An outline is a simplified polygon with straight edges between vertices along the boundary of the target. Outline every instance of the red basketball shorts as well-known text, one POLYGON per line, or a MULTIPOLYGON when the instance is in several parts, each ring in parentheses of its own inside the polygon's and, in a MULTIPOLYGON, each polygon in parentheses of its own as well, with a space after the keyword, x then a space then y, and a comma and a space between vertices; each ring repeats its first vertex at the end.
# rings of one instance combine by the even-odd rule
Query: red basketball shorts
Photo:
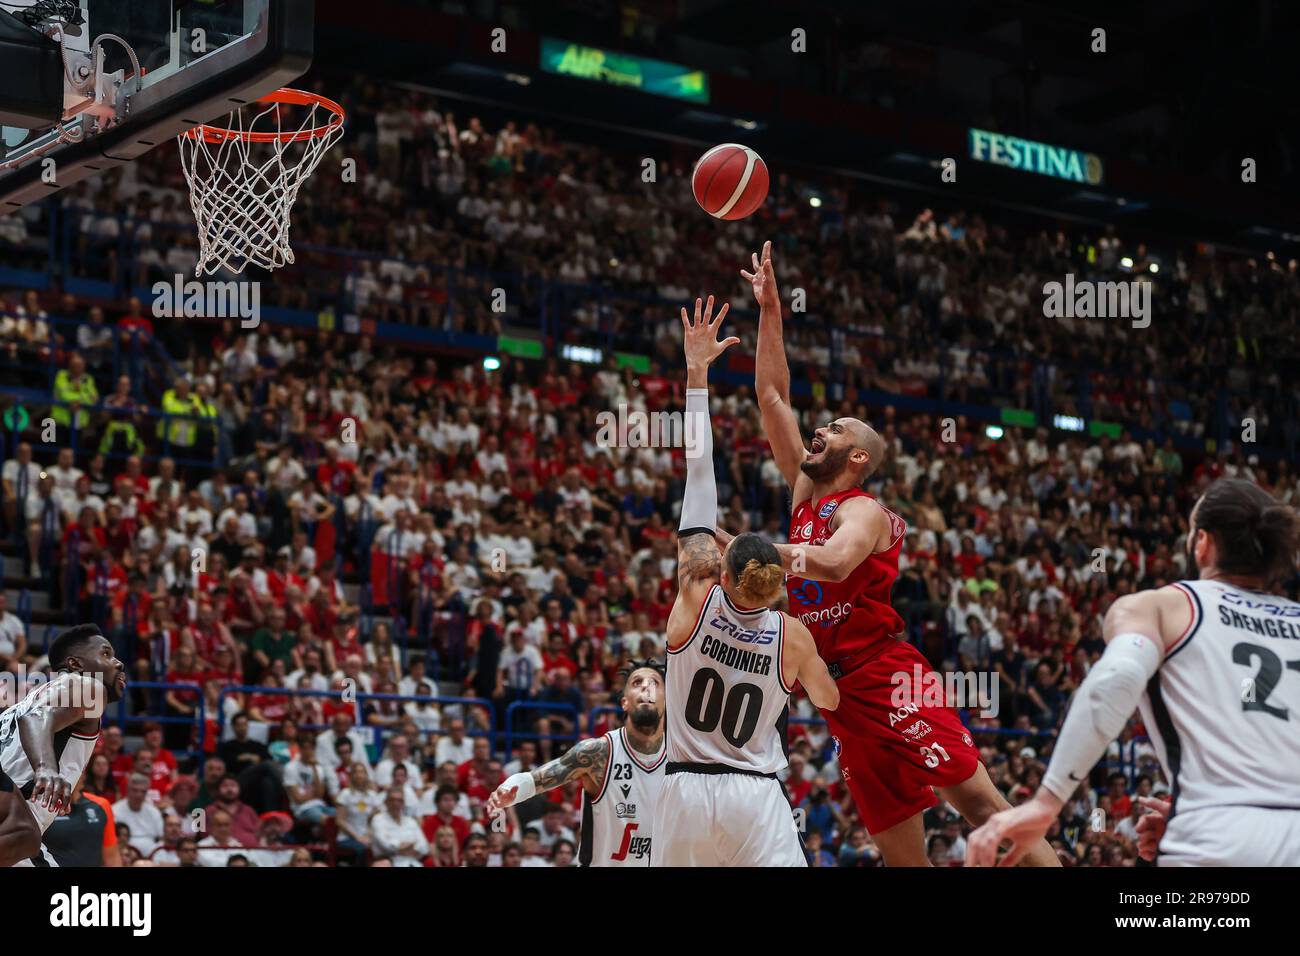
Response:
POLYGON ((917 664, 925 675, 933 670, 925 659, 912 645, 895 640, 876 656, 837 680, 841 701, 836 711, 821 711, 835 740, 841 774, 854 798, 860 816, 871 834, 882 832, 937 804, 932 788, 957 785, 969 779, 979 767, 978 750, 954 708, 933 702, 927 704, 919 691, 899 704, 899 684, 894 675, 903 674, 912 682, 917 664))

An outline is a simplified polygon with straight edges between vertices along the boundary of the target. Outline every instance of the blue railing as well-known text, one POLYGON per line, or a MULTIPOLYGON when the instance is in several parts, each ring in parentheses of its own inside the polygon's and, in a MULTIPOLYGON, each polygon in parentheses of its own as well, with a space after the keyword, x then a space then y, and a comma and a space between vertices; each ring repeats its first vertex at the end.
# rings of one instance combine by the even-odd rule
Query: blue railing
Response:
MULTIPOLYGON (((375 700, 433 703, 443 706, 450 704, 480 708, 487 721, 487 728, 470 727, 470 721, 466 720, 466 733, 470 736, 487 736, 492 741, 495 750, 498 736, 492 702, 482 698, 388 694, 357 691, 354 705, 359 715, 364 702, 375 700)), ((256 694, 262 696, 309 697, 342 700, 342 692, 338 690, 316 690, 258 686, 254 685, 227 685, 220 690, 217 721, 219 738, 224 732, 225 714, 225 699, 233 694, 256 694)), ((364 724, 358 721, 357 728, 369 728, 375 741, 374 745, 382 751, 383 736, 389 732, 387 728, 364 724)), ((299 724, 301 729, 327 729, 328 725, 299 724)))
MULTIPOLYGON (((145 331, 138 329, 120 329, 105 322, 97 326, 86 318, 73 318, 47 315, 41 320, 50 331, 44 338, 14 342, 15 358, 11 358, 9 350, 0 351, 0 376, 10 386, 24 386, 52 392, 58 372, 65 368, 66 353, 76 352, 87 362, 86 374, 93 379, 102 397, 111 394, 120 376, 128 375, 132 383, 131 396, 139 401, 145 399, 144 385, 151 379, 172 381, 181 375, 181 371, 158 342, 145 331), (79 343, 79 332, 88 328, 96 339, 108 339, 107 344, 82 348, 79 343)), ((18 319, 18 313, 0 305, 0 318, 18 319)))
POLYGON ((206 736, 206 710, 203 692, 191 685, 152 681, 138 681, 129 681, 127 691, 117 703, 117 725, 126 734, 128 723, 186 724, 198 728, 197 749, 181 752, 187 756, 195 756, 201 760, 205 752, 206 736), (192 718, 168 714, 161 706, 158 713, 128 714, 127 707, 132 690, 144 690, 161 691, 164 696, 167 691, 177 691, 192 695, 197 699, 197 710, 192 718))
POLYGON ((549 702, 533 700, 511 702, 506 708, 504 737, 505 741, 504 754, 513 753, 513 742, 517 739, 540 741, 545 740, 558 740, 576 743, 581 733, 581 729, 578 710, 571 705, 558 702, 549 702), (571 716, 575 728, 571 734, 542 734, 535 732, 514 732, 514 716, 518 711, 537 710, 545 711, 549 714, 559 711, 571 716))

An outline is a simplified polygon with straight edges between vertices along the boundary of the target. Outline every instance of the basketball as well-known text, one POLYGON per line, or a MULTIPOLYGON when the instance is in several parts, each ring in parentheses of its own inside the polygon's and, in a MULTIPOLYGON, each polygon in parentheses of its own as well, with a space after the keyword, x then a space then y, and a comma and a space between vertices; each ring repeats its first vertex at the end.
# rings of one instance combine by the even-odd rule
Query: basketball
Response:
POLYGON ((767 196, 769 185, 768 169, 762 159, 753 149, 739 144, 729 143, 716 146, 704 153, 697 162, 693 174, 693 191, 695 199, 702 209, 713 217, 726 220, 738 220, 746 218, 759 208, 767 196))

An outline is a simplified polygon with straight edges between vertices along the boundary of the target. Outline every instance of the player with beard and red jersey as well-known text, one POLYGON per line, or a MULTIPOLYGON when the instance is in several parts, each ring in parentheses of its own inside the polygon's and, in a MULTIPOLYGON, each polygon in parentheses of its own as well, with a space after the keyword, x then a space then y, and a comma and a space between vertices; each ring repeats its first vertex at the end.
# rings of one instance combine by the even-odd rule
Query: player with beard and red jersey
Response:
MULTIPOLYGON (((750 281, 760 309, 755 389, 765 431, 781 472, 792 489, 791 543, 777 546, 786 570, 790 613, 808 626, 841 691, 840 708, 822 713, 835 740, 841 770, 863 820, 889 866, 928 866, 922 813, 937 803, 936 792, 976 827, 1009 805, 990 780, 969 734, 951 705, 928 702, 922 688, 914 688, 899 707, 897 692, 933 672, 925 658, 900 636, 905 626, 890 600, 906 524, 862 488, 884 458, 886 443, 869 425, 855 418, 840 418, 817 429, 810 448, 805 447, 789 396, 790 378, 783 347, 781 308, 768 242, 743 277, 750 281)), ((1024 856, 1027 865, 1059 865, 1056 855, 1043 839, 1024 856)))

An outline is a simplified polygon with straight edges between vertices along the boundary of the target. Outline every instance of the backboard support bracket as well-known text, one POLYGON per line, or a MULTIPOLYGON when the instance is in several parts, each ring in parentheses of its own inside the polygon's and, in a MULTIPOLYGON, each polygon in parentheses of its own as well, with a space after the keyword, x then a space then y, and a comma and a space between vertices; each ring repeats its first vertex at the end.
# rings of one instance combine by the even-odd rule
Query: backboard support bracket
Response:
MULTIPOLYGON (((93 97, 87 97, 63 128, 46 134, 53 142, 36 138, 22 148, 32 159, 12 169, 0 170, 0 215, 12 213, 93 175, 134 160, 155 147, 172 142, 180 132, 227 114, 236 106, 256 100, 293 82, 310 68, 314 49, 314 0, 271 0, 249 35, 190 62, 185 68, 142 88, 137 77, 123 81, 123 71, 107 75, 95 64, 70 58, 73 70, 88 64, 97 80, 93 97), (57 161, 54 182, 50 180, 37 156, 51 156, 57 161), (100 118, 117 122, 100 131, 100 118)), ((179 34, 172 35, 173 46, 179 46, 179 34)))

